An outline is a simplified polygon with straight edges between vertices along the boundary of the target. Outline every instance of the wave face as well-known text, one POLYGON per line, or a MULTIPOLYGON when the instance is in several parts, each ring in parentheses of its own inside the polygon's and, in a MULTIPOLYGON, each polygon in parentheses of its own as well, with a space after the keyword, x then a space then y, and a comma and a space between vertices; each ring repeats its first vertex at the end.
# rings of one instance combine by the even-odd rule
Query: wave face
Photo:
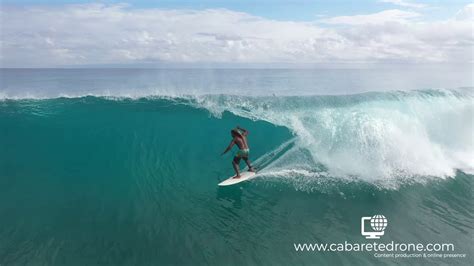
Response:
MULTIPOLYGON (((153 96, 135 98, 94 96, 40 99, 3 99, 0 103, 0 233, 0 262, 8 265, 34 263, 53 265, 147 265, 151 264, 172 265, 194 264, 203 265, 312 264, 316 262, 332 265, 343 262, 364 265, 380 262, 370 254, 299 254, 292 250, 294 241, 332 242, 337 241, 361 242, 359 217, 381 213, 389 219, 390 228, 382 240, 415 243, 453 242, 458 253, 468 253, 472 234, 473 112, 473 89, 372 93, 335 96, 237 96, 233 95, 153 96), (230 141, 229 129, 239 124, 250 130, 251 160, 261 169, 255 181, 219 190, 215 184, 232 173, 231 155, 218 156, 230 141)), ((426 259, 427 263, 436 264, 440 261, 426 259)))

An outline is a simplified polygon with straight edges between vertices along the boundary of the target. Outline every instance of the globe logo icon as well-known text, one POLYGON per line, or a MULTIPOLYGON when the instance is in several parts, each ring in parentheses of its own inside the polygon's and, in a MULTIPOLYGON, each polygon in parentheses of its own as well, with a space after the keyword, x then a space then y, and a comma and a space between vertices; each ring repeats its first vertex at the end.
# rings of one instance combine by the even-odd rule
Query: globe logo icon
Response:
POLYGON ((387 225, 387 220, 385 216, 383 215, 374 215, 370 220, 370 224, 373 230, 379 232, 385 230, 385 229, 387 225))

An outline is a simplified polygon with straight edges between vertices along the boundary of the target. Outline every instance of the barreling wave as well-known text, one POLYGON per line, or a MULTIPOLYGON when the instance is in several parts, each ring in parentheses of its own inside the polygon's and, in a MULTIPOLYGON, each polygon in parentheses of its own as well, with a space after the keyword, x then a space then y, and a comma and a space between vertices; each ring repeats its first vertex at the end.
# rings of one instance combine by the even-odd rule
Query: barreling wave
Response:
POLYGON ((457 169, 472 174, 474 167, 474 142, 473 137, 474 89, 440 90, 382 92, 340 96, 287 97, 273 97, 253 98, 222 95, 196 98, 196 105, 206 108, 217 117, 225 111, 255 120, 263 120, 286 127, 295 135, 294 146, 283 155, 268 165, 264 174, 285 178, 293 178, 301 180, 301 176, 306 176, 303 182, 311 182, 323 175, 342 177, 349 180, 360 179, 387 187, 394 187, 407 182, 423 182, 437 177, 443 178, 455 176, 457 169))
MULTIPOLYGON (((423 183, 430 180, 456 176, 456 171, 474 172, 474 142, 473 138, 474 88, 464 88, 451 90, 437 90, 378 92, 337 96, 267 96, 251 97, 231 95, 162 95, 130 97, 126 95, 113 96, 109 95, 98 95, 107 100, 141 102, 166 101, 173 106, 177 104, 207 110, 213 116, 209 119, 218 119, 226 112, 255 121, 265 121, 274 125, 286 127, 295 137, 283 142, 275 150, 269 151, 255 161, 263 168, 259 175, 267 180, 275 179, 294 183, 300 186, 309 186, 313 183, 330 178, 346 181, 360 180, 386 188, 394 188, 407 183, 423 183)), ((4 98, 3 103, 16 100, 4 98)), ((266 139, 253 139, 252 141, 264 141, 266 139)))

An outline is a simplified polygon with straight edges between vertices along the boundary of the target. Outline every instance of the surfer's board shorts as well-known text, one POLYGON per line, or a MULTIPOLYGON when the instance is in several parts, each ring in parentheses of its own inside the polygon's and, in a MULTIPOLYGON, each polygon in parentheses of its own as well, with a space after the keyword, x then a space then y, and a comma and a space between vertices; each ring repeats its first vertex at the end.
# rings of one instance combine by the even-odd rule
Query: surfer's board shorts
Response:
POLYGON ((239 162, 241 158, 248 158, 249 154, 249 149, 241 149, 243 150, 239 150, 235 153, 234 160, 234 161, 239 162))

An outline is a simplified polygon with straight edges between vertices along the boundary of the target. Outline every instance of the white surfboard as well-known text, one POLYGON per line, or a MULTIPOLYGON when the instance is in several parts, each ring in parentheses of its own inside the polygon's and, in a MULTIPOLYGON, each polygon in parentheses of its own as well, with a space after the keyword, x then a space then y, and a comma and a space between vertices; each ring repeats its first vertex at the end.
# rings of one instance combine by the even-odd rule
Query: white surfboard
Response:
POLYGON ((227 186, 236 184, 253 178, 256 174, 255 172, 251 172, 248 171, 240 173, 240 178, 234 178, 235 175, 225 180, 218 184, 218 186, 227 186))

